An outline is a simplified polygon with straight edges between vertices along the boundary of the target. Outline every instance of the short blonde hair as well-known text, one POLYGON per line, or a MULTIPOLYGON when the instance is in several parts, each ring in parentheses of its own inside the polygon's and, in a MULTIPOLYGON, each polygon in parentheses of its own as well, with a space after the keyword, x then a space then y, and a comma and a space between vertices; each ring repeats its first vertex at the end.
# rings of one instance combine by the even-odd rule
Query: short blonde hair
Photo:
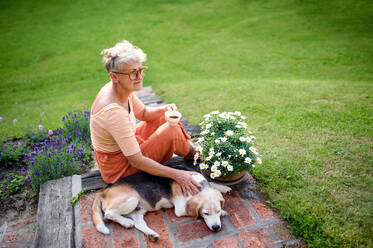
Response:
POLYGON ((103 62, 108 72, 117 71, 123 69, 124 64, 133 63, 138 63, 138 62, 142 63, 146 61, 146 54, 139 48, 133 45, 127 40, 122 41, 117 43, 114 47, 102 50, 101 53, 103 55, 103 62))

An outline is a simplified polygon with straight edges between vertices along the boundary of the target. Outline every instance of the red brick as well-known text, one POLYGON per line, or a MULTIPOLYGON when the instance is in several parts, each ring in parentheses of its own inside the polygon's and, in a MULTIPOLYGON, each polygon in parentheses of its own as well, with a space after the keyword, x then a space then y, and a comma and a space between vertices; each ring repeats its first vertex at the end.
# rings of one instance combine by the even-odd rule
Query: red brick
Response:
POLYGON ((262 229, 255 229, 257 230, 252 230, 240 233, 239 237, 243 243, 246 248, 263 248, 272 245, 273 241, 272 243, 269 233, 266 230, 262 229))
POLYGON ((112 235, 113 239, 113 247, 116 248, 126 247, 127 248, 136 248, 140 247, 140 244, 136 234, 135 229, 134 227, 129 229, 126 228, 114 222, 111 222, 111 226, 113 231, 112 235))
POLYGON ((15 223, 10 225, 7 230, 10 231, 12 231, 19 228, 23 226, 31 223, 36 222, 36 216, 33 216, 28 218, 20 220, 19 221, 15 223))
POLYGON ((183 221, 191 218, 189 217, 177 217, 174 212, 174 208, 169 208, 171 209, 166 209, 166 213, 168 217, 170 223, 178 222, 183 221))
POLYGON ((97 193, 90 193, 92 194, 82 195, 80 198, 80 206, 81 222, 82 224, 91 223, 92 223, 92 205, 95 197, 97 193))
POLYGON ((35 240, 36 232, 37 231, 33 231, 30 237, 29 238, 28 242, 33 242, 35 240))
POLYGON ((215 241, 212 244, 212 248, 239 248, 241 247, 239 243, 235 237, 233 236, 229 236, 231 237, 225 237, 215 241))
POLYGON ((202 238, 211 234, 212 234, 212 232, 202 220, 198 220, 198 221, 190 223, 180 225, 177 227, 177 231, 175 235, 178 240, 182 242, 186 242, 192 240, 199 239, 197 238, 202 238))
POLYGON ((289 229, 289 224, 286 222, 281 222, 274 225, 273 226, 274 231, 278 237, 282 240, 288 240, 296 238, 290 233, 288 229, 289 229))
POLYGON ((94 226, 90 226, 88 227, 84 227, 82 230, 82 247, 90 248, 93 247, 97 247, 104 248, 108 247, 108 242, 107 237, 108 239, 109 235, 105 235, 97 231, 95 227, 94 226))
POLYGON ((264 219, 269 219, 275 217, 276 217, 276 215, 269 207, 262 203, 261 202, 252 200, 250 202, 252 206, 259 216, 264 219))
POLYGON ((169 248, 173 247, 172 241, 171 241, 166 224, 163 218, 163 215, 161 211, 154 211, 156 212, 151 212, 145 215, 145 220, 149 228, 150 228, 156 232, 160 235, 160 237, 157 242, 151 242, 148 238, 144 237, 147 243, 147 247, 150 248, 169 248))
POLYGON ((30 226, 26 226, 16 231, 9 232, 4 235, 4 241, 7 242, 22 242, 26 241, 27 238, 32 231, 32 226, 28 225, 30 226))
POLYGON ((256 222, 252 216, 242 200, 238 195, 236 192, 234 195, 225 195, 224 197, 226 201, 225 202, 224 208, 228 214, 232 222, 236 228, 242 228, 256 223, 256 222))

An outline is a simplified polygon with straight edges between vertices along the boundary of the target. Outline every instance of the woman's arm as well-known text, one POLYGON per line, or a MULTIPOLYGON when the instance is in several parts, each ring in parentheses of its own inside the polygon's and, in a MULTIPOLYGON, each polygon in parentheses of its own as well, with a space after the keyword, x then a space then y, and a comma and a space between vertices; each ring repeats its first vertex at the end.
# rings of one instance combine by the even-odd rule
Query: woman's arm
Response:
POLYGON ((131 164, 133 166, 140 170, 156 176, 166 177, 175 180, 181 187, 186 197, 189 192, 193 195, 199 192, 199 188, 203 187, 191 177, 197 172, 185 171, 171 168, 163 165, 147 157, 143 156, 141 152, 136 153, 136 154, 126 157, 131 164))
POLYGON ((173 110, 177 111, 177 108, 175 104, 169 104, 164 106, 158 107, 145 107, 142 113, 142 115, 141 120, 146 121, 151 121, 159 118, 159 116, 164 114, 167 110, 173 110))

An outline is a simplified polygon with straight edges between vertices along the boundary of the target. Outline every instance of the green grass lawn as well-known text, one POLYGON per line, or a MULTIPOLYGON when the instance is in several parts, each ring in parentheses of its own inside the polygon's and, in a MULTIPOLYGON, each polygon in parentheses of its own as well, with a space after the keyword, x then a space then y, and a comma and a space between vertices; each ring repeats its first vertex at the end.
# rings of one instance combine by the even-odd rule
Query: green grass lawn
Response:
POLYGON ((269 197, 271 205, 280 210, 283 217, 290 221, 292 230, 312 247, 373 247, 373 25, 373 1, 349 0, 331 1, 301 0, 165 1, 98 1, 21 1, 17 0, 0 2, 0 72, 2 76, 0 91, 1 140, 22 135, 27 127, 36 129, 40 123, 47 129, 54 129, 61 126, 61 116, 72 110, 89 108, 97 92, 108 79, 99 52, 126 38, 147 52, 149 70, 144 84, 153 86, 154 91, 169 103, 175 102, 183 114, 193 123, 201 121, 203 115, 213 110, 240 111, 247 116, 248 125, 257 137, 257 146, 262 155, 263 165, 255 169, 253 174, 269 197), (15 117, 18 121, 16 125, 11 122, 15 117))

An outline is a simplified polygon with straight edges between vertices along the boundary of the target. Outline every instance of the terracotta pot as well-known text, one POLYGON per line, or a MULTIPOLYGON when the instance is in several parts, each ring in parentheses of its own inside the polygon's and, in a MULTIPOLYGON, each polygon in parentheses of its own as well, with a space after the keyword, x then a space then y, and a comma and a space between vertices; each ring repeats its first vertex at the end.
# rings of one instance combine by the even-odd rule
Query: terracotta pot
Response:
POLYGON ((208 170, 204 170, 203 173, 208 180, 211 181, 222 184, 228 185, 232 185, 240 183, 244 177, 247 173, 247 171, 245 170, 238 172, 236 172, 226 176, 222 176, 214 179, 211 179, 209 175, 210 175, 211 172, 208 170))

